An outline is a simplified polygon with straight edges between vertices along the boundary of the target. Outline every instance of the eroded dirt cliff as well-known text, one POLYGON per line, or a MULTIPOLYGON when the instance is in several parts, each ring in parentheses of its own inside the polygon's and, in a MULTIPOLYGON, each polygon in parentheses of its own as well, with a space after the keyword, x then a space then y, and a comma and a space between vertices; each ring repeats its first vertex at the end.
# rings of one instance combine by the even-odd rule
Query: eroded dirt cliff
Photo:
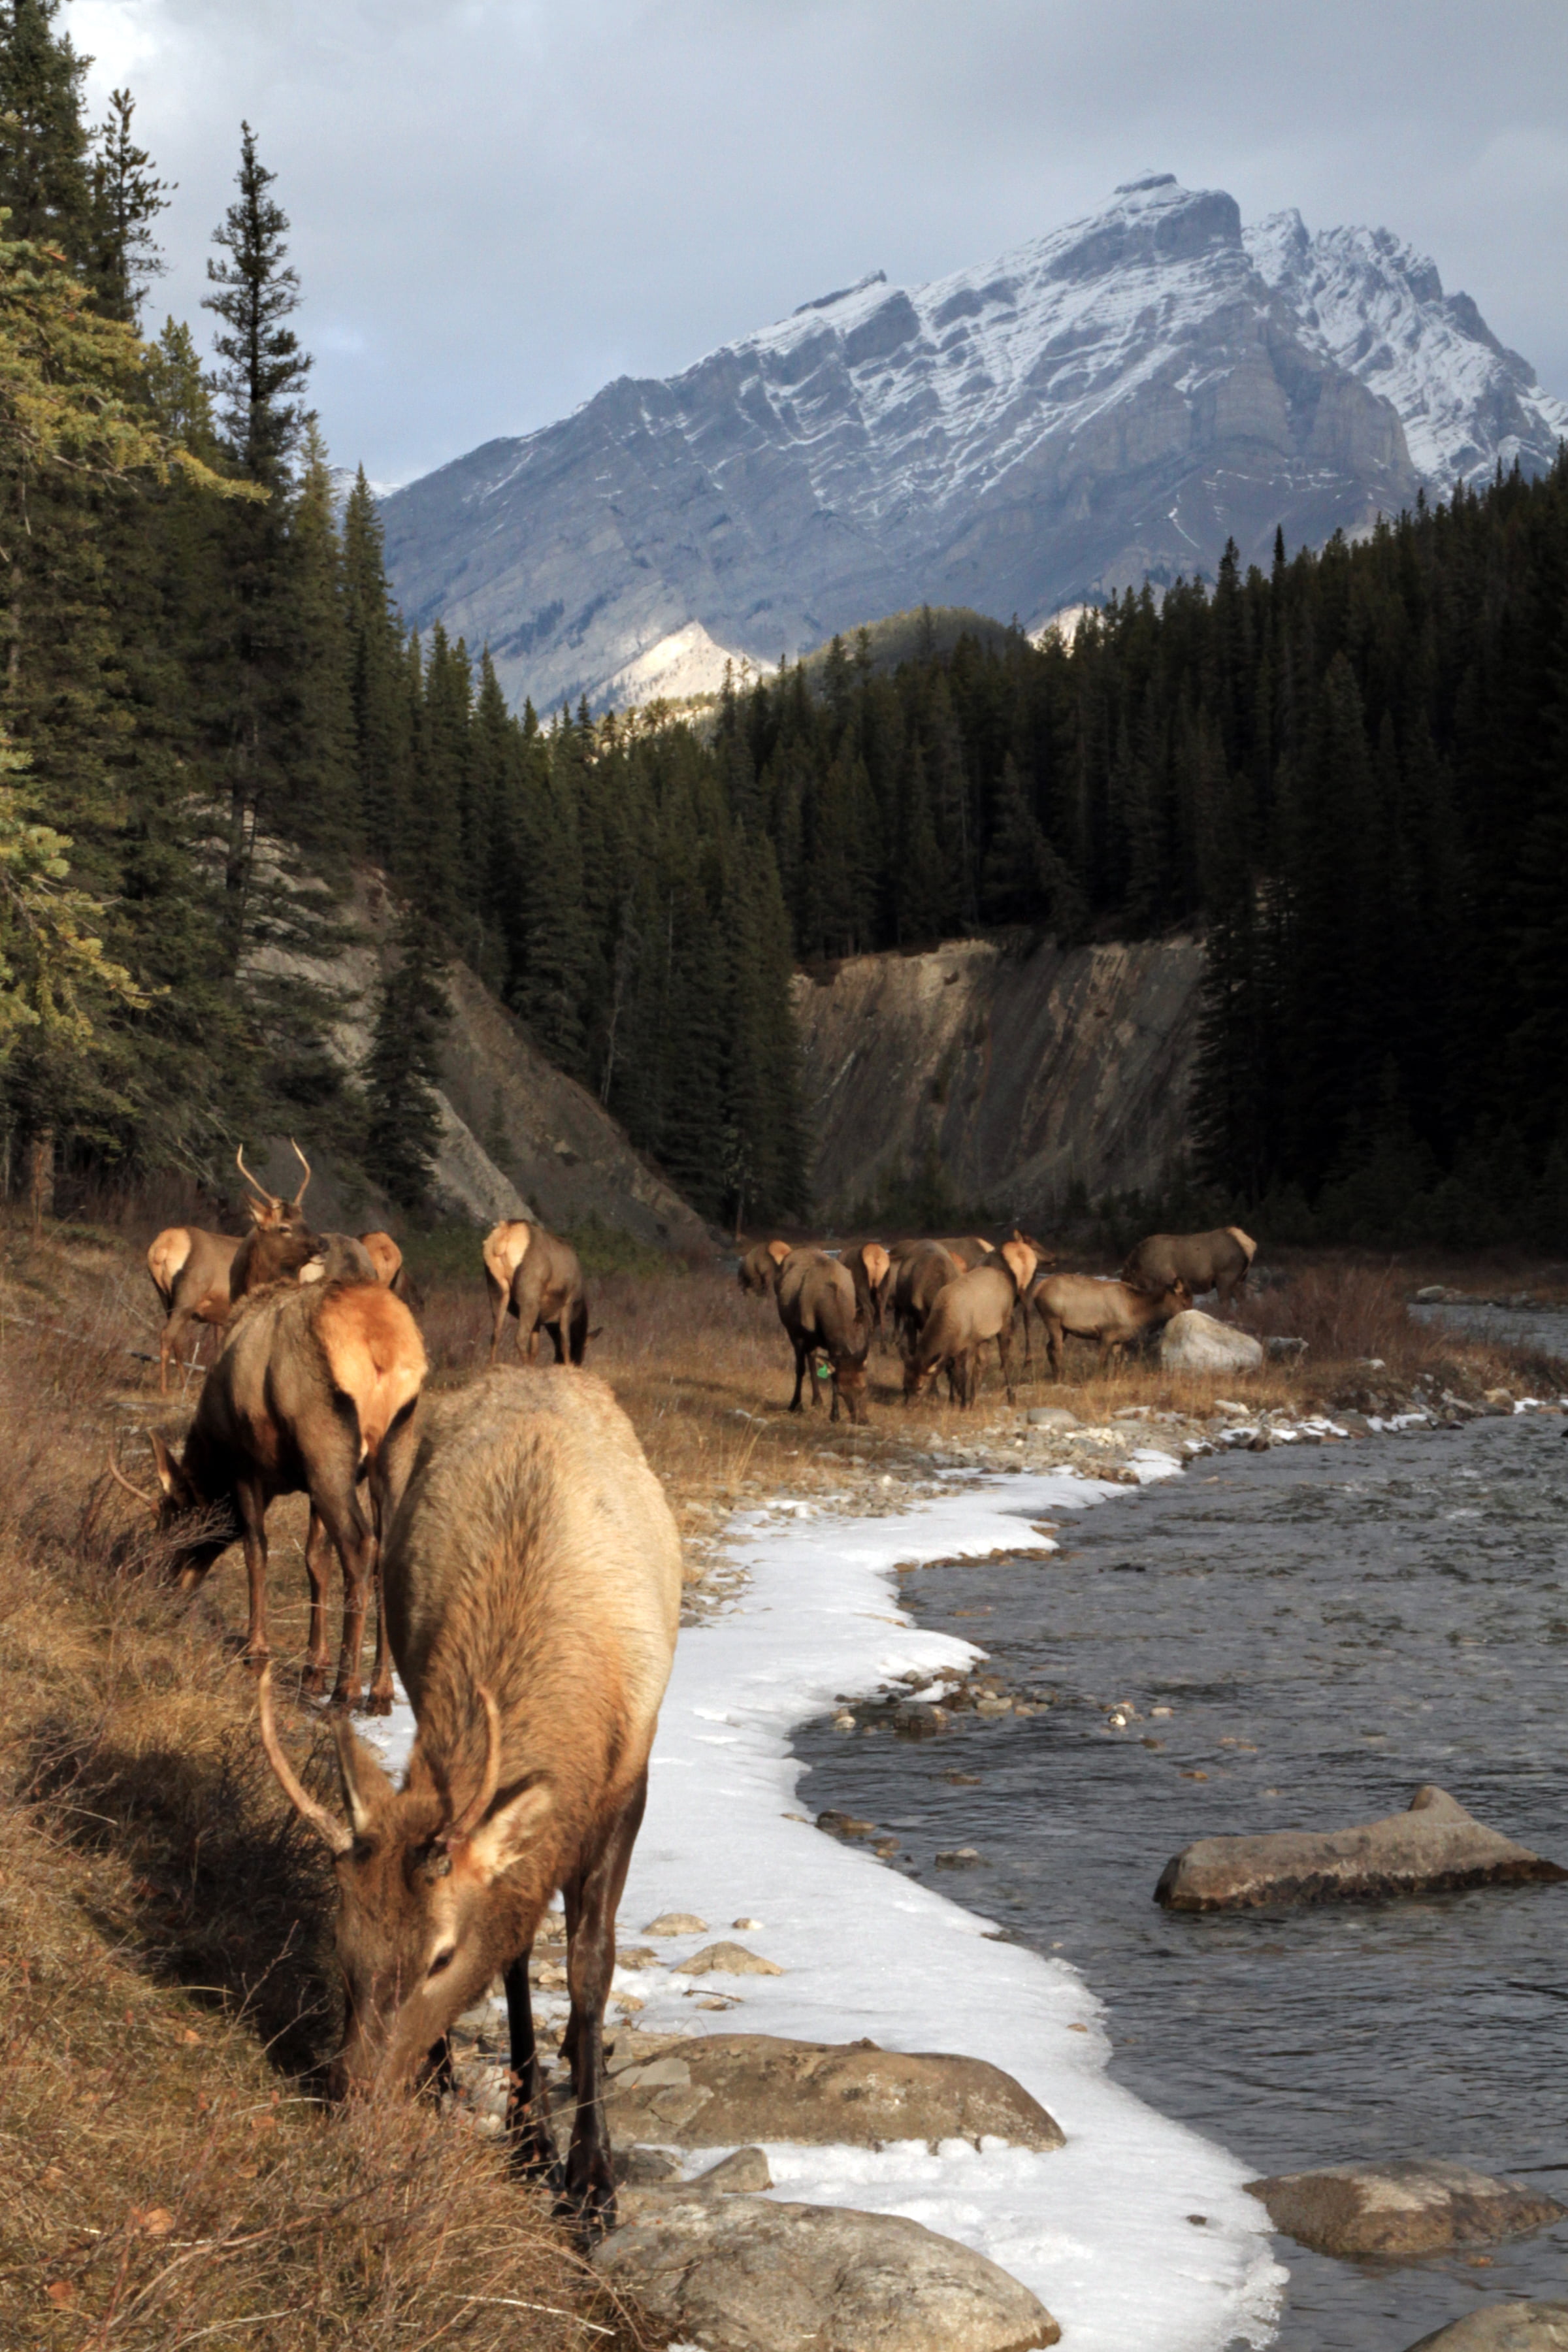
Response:
POLYGON ((1156 1187, 1181 1154, 1186 1140, 1203 950, 1194 938, 1061 950, 1049 940, 1014 946, 985 940, 955 940, 922 955, 872 955, 846 961, 826 976, 796 978, 805 1111, 818 1148, 813 1186, 817 1214, 834 1220, 921 1172, 933 1150, 954 1200, 988 1205, 997 1215, 1049 1223, 1076 1181, 1090 1193, 1156 1187))

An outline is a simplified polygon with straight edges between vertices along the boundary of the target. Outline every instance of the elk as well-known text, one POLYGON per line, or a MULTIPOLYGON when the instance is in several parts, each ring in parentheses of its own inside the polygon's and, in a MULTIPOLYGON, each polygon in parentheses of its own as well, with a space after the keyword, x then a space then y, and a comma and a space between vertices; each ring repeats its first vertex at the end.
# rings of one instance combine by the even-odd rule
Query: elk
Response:
MULTIPOLYGON (((331 1704, 348 1706, 362 1695, 360 1662, 366 1595, 375 1567, 375 1539, 358 1500, 357 1485, 420 1392, 427 1367, 423 1343, 407 1308, 378 1285, 353 1282, 270 1287, 242 1300, 232 1319, 223 1350, 205 1382, 181 1457, 157 1432, 151 1438, 161 1496, 135 1487, 110 1454, 110 1470, 175 1541, 174 1572, 181 1591, 197 1589, 238 1528, 250 1587, 246 1658, 258 1664, 269 1655, 266 1622, 266 1509, 280 1495, 305 1491, 312 1509, 305 1559, 311 1600, 305 1689, 322 1688, 328 1659, 324 1595, 330 1541, 342 1563, 344 1591, 342 1645, 331 1704)), ((382 1612, 370 1702, 373 1712, 387 1712, 392 1696, 382 1612)))
POLYGON ((813 1403, 816 1403, 816 1362, 818 1356, 825 1358, 831 1374, 833 1394, 831 1421, 838 1421, 841 1399, 852 1423, 860 1421, 867 1359, 873 1329, 873 1307, 868 1296, 859 1295, 848 1268, 822 1251, 802 1247, 791 1252, 780 1268, 777 1287, 777 1312, 795 1354, 795 1383, 789 1411, 800 1412, 803 1381, 811 1375, 813 1403))
POLYGON ((915 1244, 907 1255, 894 1264, 891 1299, 892 1317, 896 1341, 906 1358, 912 1353, 920 1332, 941 1290, 966 1270, 961 1261, 942 1243, 931 1242, 915 1244))
MULTIPOLYGON (((249 1234, 238 1238, 181 1225, 157 1234, 147 1252, 148 1270, 166 1317, 160 1340, 160 1394, 167 1395, 169 1363, 177 1355, 192 1321, 221 1327, 246 1285, 235 1289, 233 1273, 236 1259, 262 1232, 273 1236, 303 1230, 302 1196, 310 1171, 300 1154, 306 1176, 292 1202, 268 1193, 251 1175, 237 1148, 237 1167, 254 1194, 248 1205, 253 1223, 249 1234)), ((274 1243, 280 1259, 292 1255, 292 1245, 274 1243)))
POLYGON ((505 1308, 518 1318, 517 1346, 520 1358, 531 1363, 537 1360, 540 1328, 549 1330, 554 1349, 556 1364, 582 1365, 588 1338, 588 1301, 580 1262, 572 1245, 535 1226, 526 1250, 515 1267, 505 1308))
POLYGON ((358 1244, 368 1254, 375 1278, 400 1297, 405 1295, 406 1286, 403 1269, 403 1255, 399 1246, 389 1234, 379 1230, 373 1230, 358 1235, 358 1244))
MULTIPOLYGON (((933 1245, 944 1247, 959 1263, 963 1269, 972 1269, 994 1255, 994 1245, 980 1236, 945 1237, 933 1245)), ((906 1238, 892 1244, 889 1254, 895 1265, 909 1256, 933 1244, 928 1238, 906 1238)))
POLYGON ((500 1369, 451 1395, 426 1397, 387 1459, 388 1513, 382 1566, 393 1650, 417 1727, 403 1787, 396 1788, 343 1720, 335 1726, 346 1820, 306 1793, 277 1735, 267 1673, 259 1690, 260 1737, 285 1793, 334 1853, 339 1894, 337 1951, 346 1991, 346 2039, 333 2075, 338 2093, 393 2093, 415 2086, 457 2020, 498 1972, 504 1976, 511 2036, 508 2136, 521 2170, 553 2172, 555 2153, 532 2025, 528 1973, 531 1947, 552 1894, 564 1892, 571 2011, 564 2043, 576 2105, 561 2184, 564 2202, 591 2231, 615 2224, 612 2154, 603 2110, 603 2014, 616 1961, 615 1920, 646 1799, 647 1762, 675 1645, 681 1584, 680 1542, 663 1491, 608 1386, 591 1376, 500 1369))
POLYGON ((307 1226, 301 1202, 311 1177, 310 1164, 292 1138, 289 1141, 303 1171, 300 1186, 291 1200, 271 1193, 257 1181, 244 1163, 242 1147, 237 1149, 237 1167, 253 1193, 247 1205, 252 1220, 251 1229, 238 1245, 230 1272, 231 1304, 268 1283, 297 1275, 321 1247, 321 1240, 307 1226))
POLYGON ((774 1295, 779 1266, 790 1253, 791 1245, 779 1238, 754 1244, 740 1260, 737 1277, 741 1290, 750 1296, 765 1297, 774 1295))
POLYGON ((885 1302, 891 1290, 892 1264, 889 1252, 874 1240, 863 1243, 846 1254, 841 1261, 850 1274, 858 1299, 863 1300, 868 1307, 873 1327, 880 1329, 885 1302))
POLYGON ((1228 1227, 1191 1234, 1155 1234, 1140 1241, 1121 1269, 1122 1281, 1153 1294, 1163 1291, 1179 1279, 1195 1295, 1215 1287, 1222 1304, 1229 1306, 1244 1287, 1258 1244, 1237 1227, 1228 1227))
POLYGON ((981 1350, 986 1341, 994 1339, 1009 1404, 1015 1401, 1011 1360, 1014 1312, 1034 1276, 1036 1258, 1030 1244, 1012 1239, 977 1266, 964 1271, 939 1291, 915 1346, 906 1360, 904 1391, 906 1403, 921 1396, 937 1369, 947 1365, 955 1399, 962 1406, 971 1404, 978 1391, 981 1350))
POLYGON ((500 1221, 485 1237, 481 1249, 486 1285, 492 1307, 493 1323, 489 1364, 494 1366, 504 1322, 510 1307, 512 1278, 528 1250, 537 1228, 531 1221, 519 1219, 500 1221))
POLYGON ((1058 1381, 1063 1378, 1064 1334, 1098 1341, 1101 1365, 1144 1332, 1163 1324, 1192 1305, 1192 1292, 1180 1278, 1157 1293, 1135 1288, 1125 1282, 1081 1275, 1050 1274, 1036 1283, 1027 1297, 1046 1330, 1047 1351, 1054 1376, 1058 1381))

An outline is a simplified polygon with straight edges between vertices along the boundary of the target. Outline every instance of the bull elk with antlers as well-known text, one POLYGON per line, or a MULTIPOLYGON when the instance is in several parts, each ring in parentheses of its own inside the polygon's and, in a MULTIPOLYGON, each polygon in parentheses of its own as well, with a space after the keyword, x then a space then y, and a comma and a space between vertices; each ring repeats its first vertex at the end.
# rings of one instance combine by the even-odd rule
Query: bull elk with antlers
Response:
POLYGON ((563 2197, 591 2228, 613 2224, 616 2192, 602 2105, 604 2010, 615 1967, 615 1918, 645 1802, 647 1762, 676 1642, 681 1576, 679 1537, 662 1489, 609 1388, 596 1379, 521 1369, 488 1372, 461 1392, 425 1400, 387 1460, 390 1509, 382 1565, 393 1651, 418 1726, 403 1788, 395 1788, 344 1722, 335 1727, 346 1820, 307 1794, 278 1738, 266 1674, 260 1687, 260 1735, 285 1792, 334 1853, 340 1897, 337 1948, 347 1995, 346 2041, 336 2068, 339 2090, 389 2091, 413 2086, 456 2020, 503 1972, 510 2028, 511 2085, 507 2125, 521 2168, 550 2169, 555 2158, 531 2020, 527 1964, 536 1931, 552 1892, 565 1893, 571 2014, 564 2042, 576 2098, 563 2197))
MULTIPOLYGON (((312 1507, 305 1558, 311 1599, 305 1688, 322 1688, 328 1658, 325 1616, 326 1573, 332 1548, 341 1560, 344 1588, 342 1636, 332 1704, 346 1706, 360 1698, 363 1617, 375 1564, 376 1540, 358 1498, 357 1486, 419 1395, 426 1370, 424 1345, 407 1308, 379 1284, 353 1282, 274 1287, 254 1293, 236 1308, 222 1353, 205 1382, 181 1457, 159 1433, 151 1435, 160 1494, 137 1488, 110 1454, 110 1470, 175 1541, 175 1571, 181 1590, 196 1589, 237 1533, 243 1545, 250 1589, 247 1657, 257 1664, 268 1656, 266 1618, 266 1509, 278 1496, 304 1491, 312 1507)), ((393 1696, 382 1611, 370 1704, 374 1712, 387 1712, 393 1696)))
POLYGON ((236 1299, 261 1281, 300 1267, 311 1253, 300 1244, 306 1229, 301 1202, 311 1171, 295 1144, 305 1174, 299 1192, 290 1202, 259 1186, 243 1161, 243 1146, 237 1150, 237 1166, 253 1195, 247 1205, 253 1224, 246 1236, 231 1236, 189 1226, 170 1227, 159 1233, 147 1249, 148 1270, 166 1317, 160 1339, 160 1393, 167 1395, 169 1362, 176 1358, 193 1321, 216 1328, 226 1322, 236 1299), (251 1263, 258 1248, 269 1271, 252 1273, 251 1263), (237 1287, 234 1269, 242 1251, 245 1257, 237 1287))

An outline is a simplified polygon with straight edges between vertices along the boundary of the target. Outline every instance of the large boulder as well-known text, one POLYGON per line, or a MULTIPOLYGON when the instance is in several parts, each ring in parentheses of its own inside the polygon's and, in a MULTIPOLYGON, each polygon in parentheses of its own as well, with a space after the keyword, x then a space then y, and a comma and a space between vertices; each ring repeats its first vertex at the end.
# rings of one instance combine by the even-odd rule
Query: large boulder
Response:
POLYGON ((1456 2246, 1480 2244, 1528 2231, 1561 2218, 1566 2209, 1549 2194, 1516 2181, 1496 2179, 1448 2162, 1407 2160, 1381 2165, 1350 2164, 1254 2180, 1247 2188, 1266 2205, 1275 2228, 1318 2252, 1350 2258, 1411 2259, 1456 2246))
POLYGON ((998 2137, 1029 2149, 1050 2150, 1063 2146, 1063 2134, 1048 2113, 1005 2072, 973 2057, 887 2052, 868 2042, 829 2046, 755 2033, 672 2037, 665 2048, 611 2069, 605 2100, 612 2137, 687 2147, 715 2147, 760 2142, 875 2146, 900 2140, 998 2137))
POLYGON ((1197 1372, 1219 1372, 1256 1369, 1265 1360, 1261 1343, 1248 1334, 1194 1308, 1177 1314, 1164 1325, 1160 1340, 1160 1362, 1164 1370, 1197 1372))
POLYGON ((1059 2341, 1058 2323, 1033 2294, 987 2258, 908 2219, 837 2208, 733 2197, 668 2203, 609 2234, 594 2253, 595 2269, 675 2337, 710 2352, 1025 2352, 1059 2341))
POLYGON ((1568 2304, 1532 2302, 1500 2304, 1474 2313, 1421 2338, 1408 2352, 1568 2352, 1568 2304))
POLYGON ((1530 1881, 1562 1881, 1568 1872, 1479 1822, 1449 1794, 1430 1783, 1418 1790, 1406 1811, 1363 1825, 1326 1832, 1297 1830, 1200 1839, 1168 1862, 1156 1888, 1155 1900, 1165 1907, 1192 1912, 1272 1904, 1392 1896, 1530 1881))

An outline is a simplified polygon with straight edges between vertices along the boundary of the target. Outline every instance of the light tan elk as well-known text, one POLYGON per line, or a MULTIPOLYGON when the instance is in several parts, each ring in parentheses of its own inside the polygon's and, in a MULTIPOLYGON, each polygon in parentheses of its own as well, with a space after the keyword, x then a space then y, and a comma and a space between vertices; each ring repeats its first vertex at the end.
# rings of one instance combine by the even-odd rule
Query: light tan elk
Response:
POLYGON ((778 1269, 790 1252, 791 1244, 780 1238, 754 1244, 741 1259, 737 1276, 740 1287, 746 1295, 761 1297, 772 1296, 775 1293, 778 1269))
MULTIPOLYGON (((217 1328, 226 1321, 237 1296, 232 1278, 236 1256, 260 1232, 278 1236, 292 1229, 305 1229, 300 1202, 310 1172, 308 1169, 299 1194, 289 1202, 260 1187, 243 1163, 243 1147, 237 1150, 237 1165, 253 1194, 248 1205, 253 1225, 246 1236, 230 1236, 198 1228, 177 1226, 160 1231, 147 1250, 148 1270, 166 1317, 160 1340, 160 1394, 167 1394, 169 1364, 177 1358, 193 1321, 217 1328)), ((292 1255, 292 1246, 273 1243, 281 1255, 292 1255)))
POLYGON ((540 1329, 549 1331, 554 1349, 556 1364, 582 1365, 588 1338, 588 1300, 580 1261, 571 1244, 534 1225, 526 1249, 515 1267, 500 1319, 509 1312, 517 1318, 517 1348, 520 1358, 531 1364, 537 1360, 540 1329))
POLYGON ((359 1245, 364 1249, 372 1263, 375 1279, 401 1297, 405 1295, 405 1282, 403 1270, 403 1255, 399 1246, 389 1234, 380 1230, 373 1230, 358 1235, 359 1245))
POLYGON ((915 1347, 906 1360, 904 1391, 906 1402, 920 1397, 936 1370, 947 1367, 955 1401, 965 1407, 973 1402, 979 1388, 981 1351, 986 1342, 994 1339, 1009 1403, 1015 1399, 1010 1350, 1015 1312, 1035 1275, 1035 1249, 1025 1241, 1010 1240, 980 1265, 959 1275, 938 1293, 915 1347))
MULTIPOLYGON (((305 1689, 323 1687, 328 1660, 324 1593, 332 1549, 342 1563, 344 1591, 342 1643, 332 1704, 349 1706, 361 1696, 361 1654, 366 1600, 375 1567, 375 1538, 358 1498, 358 1484, 418 1396, 427 1369, 423 1341, 405 1307, 377 1284, 334 1283, 258 1290, 237 1307, 222 1353, 204 1384, 183 1453, 177 1459, 161 1433, 151 1438, 162 1496, 137 1489, 110 1457, 115 1477, 153 1512, 162 1529, 175 1539, 174 1570, 182 1591, 197 1588, 237 1533, 243 1546, 250 1593, 246 1657, 258 1664, 268 1656, 266 1618, 266 1509, 278 1496, 304 1491, 312 1507, 305 1559, 311 1600, 305 1689)), ((382 1612, 370 1706, 385 1713, 392 1698, 382 1612)))
POLYGON ((664 1494, 608 1387, 591 1377, 502 1369, 452 1395, 426 1398, 396 1445, 395 1505, 389 1517, 382 1565, 393 1649, 418 1726, 404 1788, 396 1790, 344 1722, 337 1729, 346 1821, 308 1796, 278 1738, 264 1675, 259 1718, 268 1753, 289 1799, 334 1852, 340 1898, 337 1948, 347 1995, 346 2041, 335 2073, 341 2092, 409 2089, 458 2016, 502 1972, 511 2033, 508 2132, 521 2169, 550 2170, 556 2157, 534 2041, 528 1978, 530 1948, 552 1893, 565 1894, 571 2011, 564 2042, 576 2097, 563 2198, 591 2229, 614 2224, 612 2155, 603 2111, 603 2014, 615 1965, 615 1919, 646 1798, 647 1761, 674 1649, 681 1584, 679 1541, 664 1494))
POLYGON ((530 1246, 537 1227, 528 1220, 503 1220, 491 1228, 480 1247, 487 1289, 491 1304, 493 1324, 489 1362, 493 1367, 504 1323, 510 1307, 512 1277, 530 1246))
POLYGON ((1137 1289, 1124 1282, 1071 1274, 1051 1274, 1033 1286, 1028 1300, 1044 1326, 1050 1365, 1058 1381, 1063 1377, 1064 1335, 1097 1341, 1102 1365, 1149 1329, 1163 1324, 1192 1305, 1191 1288, 1179 1280, 1157 1293, 1137 1289))
POLYGON ((1230 1227, 1190 1234, 1155 1234, 1140 1241, 1121 1268, 1121 1279, 1151 1293, 1163 1291, 1178 1279, 1185 1283, 1194 1297, 1211 1288, 1217 1289, 1222 1305, 1231 1305, 1245 1286, 1258 1244, 1238 1228, 1230 1227))
POLYGON ((816 1362, 821 1357, 830 1375, 833 1394, 830 1420, 837 1422, 842 1401, 852 1422, 860 1421, 868 1355, 873 1329, 873 1309, 870 1298, 858 1295, 848 1267, 818 1250, 804 1248, 792 1251, 779 1268, 776 1307, 795 1355, 795 1383, 789 1411, 800 1412, 803 1382, 810 1377, 814 1406, 817 1402, 816 1362))

